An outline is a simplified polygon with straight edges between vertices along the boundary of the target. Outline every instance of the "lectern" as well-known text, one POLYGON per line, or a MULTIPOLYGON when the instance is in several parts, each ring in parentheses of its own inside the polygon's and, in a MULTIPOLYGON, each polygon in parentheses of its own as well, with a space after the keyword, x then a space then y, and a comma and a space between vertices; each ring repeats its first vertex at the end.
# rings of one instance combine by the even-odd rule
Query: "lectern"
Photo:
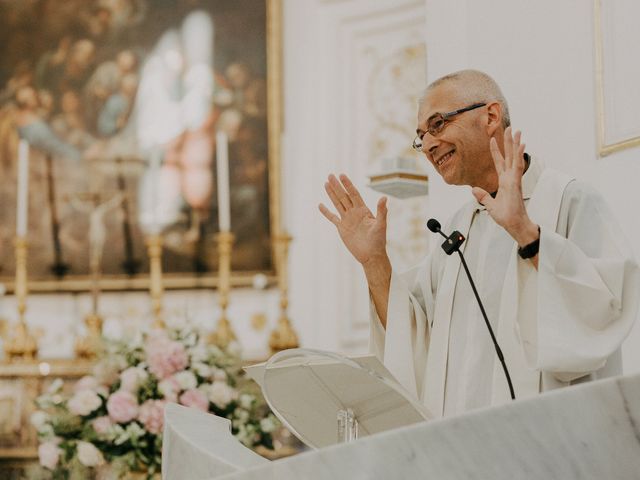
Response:
POLYGON ((424 406, 398 383, 380 361, 373 355, 349 358, 333 352, 299 348, 282 351, 272 356, 268 362, 244 369, 261 387, 266 400, 274 413, 289 430, 308 446, 315 448, 321 448, 427 420, 432 417, 424 406))

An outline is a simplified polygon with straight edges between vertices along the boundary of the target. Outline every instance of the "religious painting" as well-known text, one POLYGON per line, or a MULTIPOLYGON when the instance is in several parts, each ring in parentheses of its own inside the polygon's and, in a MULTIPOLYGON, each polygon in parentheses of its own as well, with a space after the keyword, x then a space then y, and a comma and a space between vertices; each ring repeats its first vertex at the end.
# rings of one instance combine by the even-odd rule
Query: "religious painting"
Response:
POLYGON ((279 155, 279 0, 0 0, 0 164, 2 169, 0 195, 0 280, 11 287, 15 268, 13 240, 15 236, 19 146, 28 142, 28 272, 31 290, 87 290, 91 273, 98 267, 103 289, 145 288, 150 265, 144 240, 157 233, 163 236, 163 269, 166 287, 211 286, 219 263, 215 237, 219 230, 220 204, 229 204, 231 229, 235 237, 232 264, 235 277, 249 280, 255 272, 273 273, 271 236, 277 227, 279 155), (218 187, 218 158, 223 149, 228 160, 228 186, 218 187), (224 201, 219 198, 225 188, 229 193, 224 201))

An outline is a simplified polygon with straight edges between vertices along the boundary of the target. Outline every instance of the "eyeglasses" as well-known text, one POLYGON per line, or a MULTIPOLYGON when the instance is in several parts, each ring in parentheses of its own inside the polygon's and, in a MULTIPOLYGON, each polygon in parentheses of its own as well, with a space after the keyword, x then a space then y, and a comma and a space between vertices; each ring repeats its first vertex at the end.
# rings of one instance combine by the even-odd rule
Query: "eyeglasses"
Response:
POLYGON ((412 146, 414 150, 421 152, 423 147, 423 138, 426 133, 435 136, 442 132, 442 131, 451 118, 462 113, 476 109, 486 105, 486 103, 476 103, 469 106, 447 113, 440 113, 438 112, 432 115, 427 121, 427 129, 425 133, 418 134, 413 141, 412 146))

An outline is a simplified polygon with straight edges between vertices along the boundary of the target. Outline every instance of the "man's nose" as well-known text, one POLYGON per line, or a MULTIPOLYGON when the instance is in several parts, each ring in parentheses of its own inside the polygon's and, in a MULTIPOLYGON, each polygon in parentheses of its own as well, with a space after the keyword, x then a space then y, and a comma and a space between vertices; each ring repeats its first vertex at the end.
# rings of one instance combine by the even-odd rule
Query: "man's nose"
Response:
POLYGON ((440 142, 438 138, 433 136, 427 132, 422 139, 423 144, 422 147, 422 152, 429 155, 433 155, 438 146, 440 142))

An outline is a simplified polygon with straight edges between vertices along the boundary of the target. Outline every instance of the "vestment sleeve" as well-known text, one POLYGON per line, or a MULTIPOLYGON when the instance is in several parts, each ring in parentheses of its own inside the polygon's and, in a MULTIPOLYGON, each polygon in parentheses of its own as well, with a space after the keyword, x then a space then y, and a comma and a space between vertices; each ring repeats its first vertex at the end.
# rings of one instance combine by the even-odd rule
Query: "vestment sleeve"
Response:
POLYGON ((370 350, 375 353, 404 388, 418 397, 418 392, 422 392, 422 387, 429 340, 429 319, 433 314, 434 295, 435 287, 432 280, 433 257, 429 255, 420 265, 402 274, 392 272, 389 297, 386 332, 382 325, 372 301, 370 301, 371 320, 370 325, 370 350))
MULTIPOLYGON (((537 305, 535 338, 525 338, 525 342, 535 346, 532 358, 535 368, 552 373, 559 380, 567 382, 602 368, 608 359, 620 346, 631 329, 637 315, 640 281, 638 267, 628 243, 603 198, 589 186, 573 181, 565 190, 556 232, 543 228, 541 232, 537 281, 537 305)), ((531 264, 519 259, 524 264, 531 264)))

